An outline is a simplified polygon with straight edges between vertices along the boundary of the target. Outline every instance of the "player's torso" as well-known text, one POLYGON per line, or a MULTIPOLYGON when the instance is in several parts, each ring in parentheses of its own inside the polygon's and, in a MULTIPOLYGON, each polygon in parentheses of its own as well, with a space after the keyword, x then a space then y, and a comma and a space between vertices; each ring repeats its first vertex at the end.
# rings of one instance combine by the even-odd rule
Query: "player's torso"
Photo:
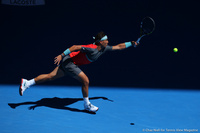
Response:
POLYGON ((70 55, 70 56, 75 64, 80 65, 88 64, 97 60, 106 50, 105 50, 106 48, 101 49, 100 52, 97 48, 97 45, 91 44, 87 45, 82 45, 82 47, 81 51, 76 52, 72 52, 70 55))

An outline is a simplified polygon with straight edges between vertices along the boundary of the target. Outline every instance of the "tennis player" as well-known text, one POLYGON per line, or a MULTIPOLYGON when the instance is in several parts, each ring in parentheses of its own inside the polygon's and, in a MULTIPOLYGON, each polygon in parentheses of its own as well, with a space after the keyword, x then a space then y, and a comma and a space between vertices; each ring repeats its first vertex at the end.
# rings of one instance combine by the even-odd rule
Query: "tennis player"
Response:
POLYGON ((84 106, 85 110, 92 112, 96 112, 99 108, 95 106, 90 103, 88 96, 89 80, 85 73, 79 68, 79 66, 92 63, 93 62, 97 60, 101 55, 107 51, 121 50, 129 47, 133 45, 137 46, 138 44, 134 41, 122 43, 119 44, 114 46, 110 46, 109 47, 108 42, 109 44, 107 34, 106 36, 104 32, 99 32, 94 38, 95 42, 93 44, 83 45, 74 45, 64 51, 62 54, 55 57, 54 64, 58 65, 57 66, 53 71, 47 74, 42 74, 30 80, 22 79, 21 80, 21 84, 19 90, 19 94, 22 96, 25 90, 31 86, 35 84, 38 84, 43 82, 52 80, 63 77, 63 76, 68 75, 76 79, 82 83, 82 93, 84 101, 84 106))

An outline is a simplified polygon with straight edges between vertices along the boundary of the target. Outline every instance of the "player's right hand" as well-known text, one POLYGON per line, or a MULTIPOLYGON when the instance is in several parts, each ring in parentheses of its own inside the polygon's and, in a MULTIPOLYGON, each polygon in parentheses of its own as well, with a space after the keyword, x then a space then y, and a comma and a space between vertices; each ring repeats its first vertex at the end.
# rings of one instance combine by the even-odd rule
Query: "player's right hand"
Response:
POLYGON ((132 45, 133 43, 135 47, 139 45, 140 44, 135 41, 132 41, 132 45))

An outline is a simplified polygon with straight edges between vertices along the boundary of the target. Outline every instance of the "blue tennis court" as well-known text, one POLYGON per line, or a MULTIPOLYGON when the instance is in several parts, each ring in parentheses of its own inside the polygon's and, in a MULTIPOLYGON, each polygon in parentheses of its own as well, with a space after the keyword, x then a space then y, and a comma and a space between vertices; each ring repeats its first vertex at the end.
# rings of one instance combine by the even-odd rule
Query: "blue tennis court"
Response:
POLYGON ((0 85, 0 90, 1 100, 0 105, 1 109, 0 124, 0 133, 34 133, 36 132, 51 133, 57 132, 62 133, 100 133, 104 132, 115 133, 131 133, 154 132, 200 132, 200 107, 200 90, 157 89, 141 88, 126 88, 90 87, 90 101, 95 105, 99 107, 99 111, 94 115, 83 110, 83 101, 80 87, 62 86, 34 86, 27 90, 21 98, 18 93, 18 85, 0 85))

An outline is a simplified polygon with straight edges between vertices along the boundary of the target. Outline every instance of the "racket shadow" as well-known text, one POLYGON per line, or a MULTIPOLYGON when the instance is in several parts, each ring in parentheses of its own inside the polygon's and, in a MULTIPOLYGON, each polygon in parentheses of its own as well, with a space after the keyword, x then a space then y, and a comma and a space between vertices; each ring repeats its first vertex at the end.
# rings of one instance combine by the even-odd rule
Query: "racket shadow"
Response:
MULTIPOLYGON (((84 100, 81 98, 61 98, 55 97, 53 98, 43 98, 40 100, 34 102, 30 102, 14 103, 8 103, 8 104, 11 108, 16 109, 16 107, 24 105, 29 105, 36 104, 32 106, 31 106, 27 109, 32 110, 33 110, 38 107, 43 107, 41 106, 57 109, 67 110, 75 112, 80 112, 92 114, 97 114, 95 113, 84 110, 81 110, 76 108, 66 107, 77 102, 82 101, 84 100)), ((105 97, 94 97, 90 98, 90 100, 94 100, 99 99, 107 100, 113 102, 113 100, 111 100, 105 97)))

